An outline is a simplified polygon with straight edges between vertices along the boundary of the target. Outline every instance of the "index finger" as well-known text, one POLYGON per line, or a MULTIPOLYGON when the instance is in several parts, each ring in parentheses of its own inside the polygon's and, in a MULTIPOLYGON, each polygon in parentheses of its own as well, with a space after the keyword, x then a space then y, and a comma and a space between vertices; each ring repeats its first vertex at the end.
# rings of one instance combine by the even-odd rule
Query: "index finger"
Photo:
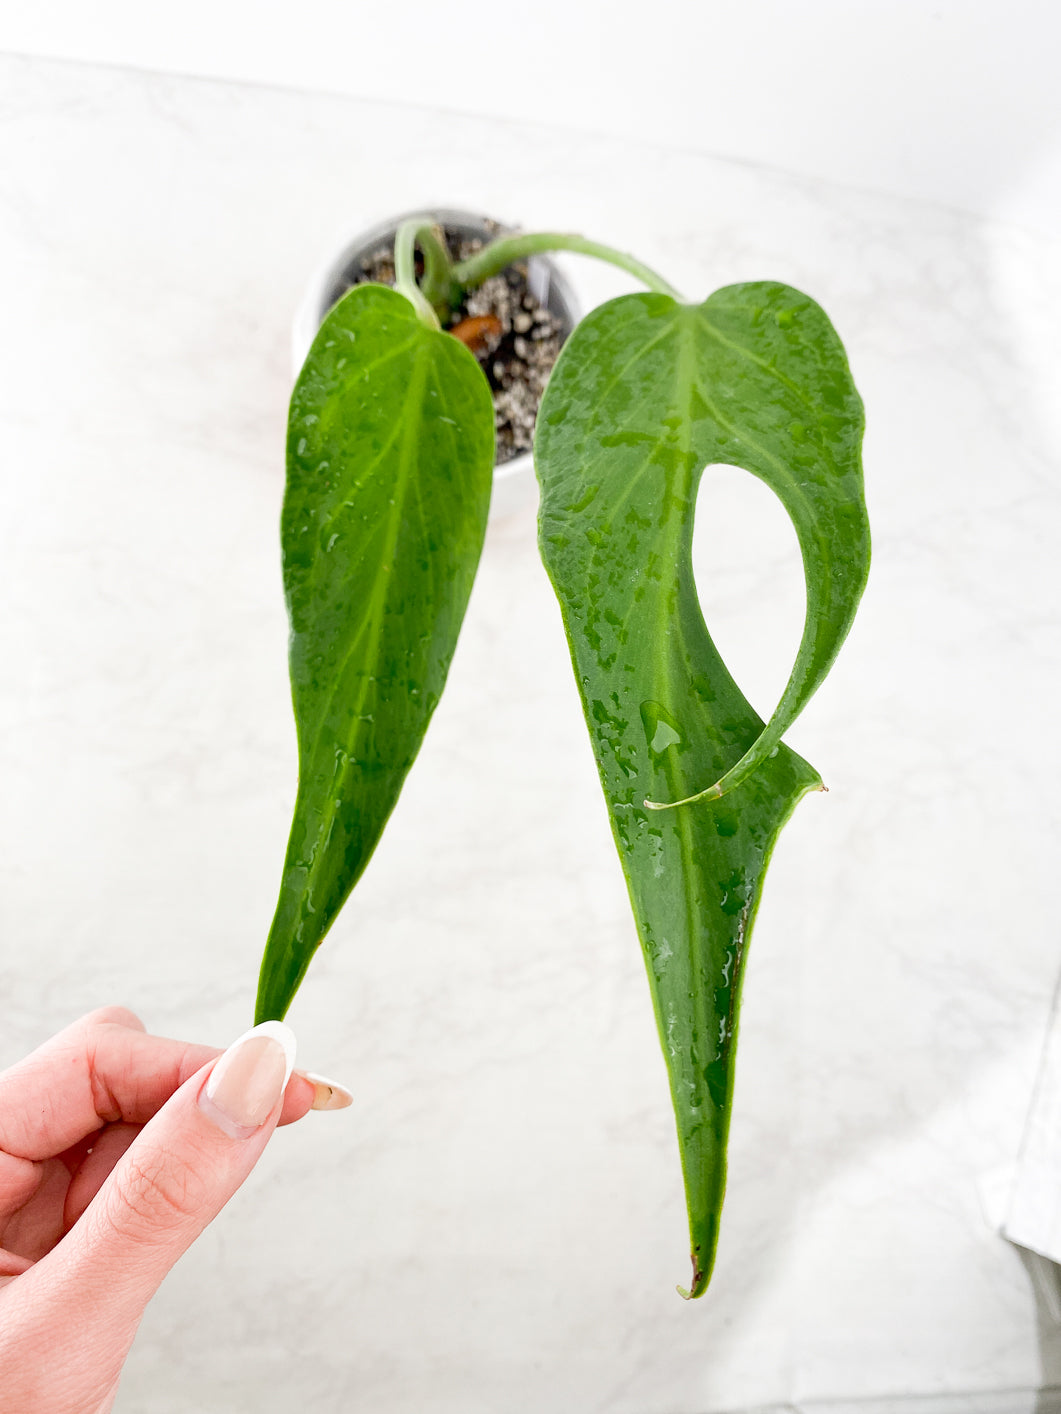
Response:
MULTIPOLYGON (((186 1080, 221 1053, 219 1048, 147 1035, 134 1015, 119 1008, 106 1008, 83 1017, 6 1071, 0 1072, 0 1152, 35 1161, 59 1154, 109 1123, 145 1124, 186 1080)), ((302 1116, 312 1103, 312 1088, 307 1081, 294 1080, 285 1099, 283 1122, 302 1116)))

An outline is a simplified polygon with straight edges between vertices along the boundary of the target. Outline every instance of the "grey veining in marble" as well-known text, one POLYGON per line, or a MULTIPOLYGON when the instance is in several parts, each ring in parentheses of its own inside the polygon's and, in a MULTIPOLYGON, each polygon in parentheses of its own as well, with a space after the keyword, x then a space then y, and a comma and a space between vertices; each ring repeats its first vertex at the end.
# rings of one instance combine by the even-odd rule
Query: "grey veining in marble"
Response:
MULTIPOLYGON (((250 1182, 164 1286, 141 1329, 117 1405, 124 1414, 348 1414, 710 1414, 749 1408, 1030 1411, 1041 1376, 1035 1307, 1025 1269, 980 1213, 978 1177, 1015 1157, 1061 956, 1055 919, 1057 817, 1058 249, 1020 230, 667 149, 348 100, 28 61, 0 61, 0 574, 0 925, 1 1065, 85 1009, 112 1000, 134 1006, 153 1030, 224 1044, 247 1025, 296 782, 277 547, 290 320, 307 275, 342 237, 390 212, 433 203, 482 209, 525 225, 577 229, 635 251, 694 297, 740 278, 780 277, 814 293, 842 331, 869 414, 865 461, 876 558, 862 614, 832 676, 790 737, 832 788, 800 805, 773 862, 747 974, 729 1193, 717 1275, 706 1300, 687 1306, 673 1292, 688 1271, 677 1155, 648 993, 530 510, 492 527, 449 687, 384 841, 291 1011, 303 1062, 351 1084, 355 1106, 279 1133, 250 1182)), ((720 648, 761 712, 778 696, 798 639, 803 600, 794 534, 758 482, 725 469, 706 476, 697 537, 698 585, 720 648)), ((565 262, 585 306, 628 286, 571 258, 565 262)))

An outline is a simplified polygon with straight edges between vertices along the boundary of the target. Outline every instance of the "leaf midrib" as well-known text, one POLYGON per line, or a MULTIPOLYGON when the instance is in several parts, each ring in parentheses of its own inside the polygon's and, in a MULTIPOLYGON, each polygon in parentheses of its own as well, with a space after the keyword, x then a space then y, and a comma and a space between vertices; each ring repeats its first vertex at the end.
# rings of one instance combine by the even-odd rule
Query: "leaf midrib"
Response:
MULTIPOLYGON (((676 375, 676 401, 687 413, 682 419, 679 443, 684 443, 681 476, 691 480, 692 422, 692 395, 696 383, 694 350, 690 347, 693 329, 686 319, 680 326, 679 353, 676 375)), ((695 841, 692 829, 692 808, 676 811, 683 878, 687 881, 697 878, 695 841)), ((702 928, 693 904, 692 889, 687 885, 682 891, 691 966, 697 973, 703 970, 702 928)), ((664 773, 670 789, 675 790, 680 773, 678 754, 669 748, 673 758, 664 763, 664 773)), ((678 557, 687 555, 688 541, 683 534, 685 517, 678 519, 678 543, 676 547, 675 566, 679 570, 678 557)), ((687 677, 694 658, 684 640, 679 619, 677 636, 685 662, 683 666, 687 677)), ((704 1022, 702 1007, 703 999, 695 987, 696 1007, 702 1028, 704 1022)), ((667 658, 672 662, 675 650, 671 645, 667 651, 667 658)), ((669 645, 673 641, 667 636, 661 636, 659 641, 669 645)), ((672 694, 667 711, 673 711, 675 703, 672 694)), ((668 684, 673 695, 674 686, 668 676, 668 684)), ((690 506, 690 497, 686 493, 685 504, 690 506)), ((686 515, 695 514, 691 508, 686 515)))
MULTIPOLYGON (((422 403, 423 386, 426 379, 426 355, 430 350, 429 341, 423 340, 415 351, 401 419, 402 430, 395 493, 384 552, 388 575, 392 566, 404 504, 419 443, 418 433, 422 415, 414 418, 405 414, 408 408, 422 403)), ((313 854, 307 864, 306 894, 317 879, 317 859, 324 858, 341 797, 334 789, 329 795, 328 811, 316 836, 313 854)), ((308 767, 319 744, 319 736, 345 675, 346 668, 361 637, 360 632, 349 643, 340 665, 335 670, 330 693, 318 718, 315 739, 309 752, 308 767)), ((365 659, 374 663, 377 655, 387 595, 385 586, 390 582, 381 578, 373 587, 369 619, 372 625, 372 642, 365 659)), ((350 725, 343 743, 344 754, 349 761, 356 723, 360 720, 368 690, 368 677, 364 675, 359 686, 356 710, 348 715, 350 725)))

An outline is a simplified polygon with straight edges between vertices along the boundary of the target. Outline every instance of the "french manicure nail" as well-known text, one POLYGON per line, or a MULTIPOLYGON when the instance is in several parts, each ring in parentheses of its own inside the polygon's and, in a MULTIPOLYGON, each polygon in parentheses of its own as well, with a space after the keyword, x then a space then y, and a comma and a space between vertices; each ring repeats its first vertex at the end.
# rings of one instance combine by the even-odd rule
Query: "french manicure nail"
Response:
POLYGON ((292 1073, 296 1046, 294 1035, 285 1024, 275 1021, 267 1021, 244 1033, 219 1058, 200 1094, 198 1103, 205 1116, 230 1137, 241 1139, 250 1137, 262 1125, 281 1098, 292 1073))
POLYGON ((311 1108, 317 1111, 342 1109, 352 1105, 353 1095, 347 1088, 337 1082, 312 1072, 298 1071, 297 1073, 311 1083, 314 1088, 314 1098, 311 1108))

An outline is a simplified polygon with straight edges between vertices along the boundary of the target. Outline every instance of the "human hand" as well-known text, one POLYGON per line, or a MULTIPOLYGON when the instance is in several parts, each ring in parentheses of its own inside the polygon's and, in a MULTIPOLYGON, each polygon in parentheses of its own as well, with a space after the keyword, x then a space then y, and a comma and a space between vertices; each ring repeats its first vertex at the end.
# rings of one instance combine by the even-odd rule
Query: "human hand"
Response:
POLYGON ((310 1108, 341 1108, 351 1100, 344 1088, 302 1072, 292 1074, 294 1039, 288 1028, 275 1021, 248 1033, 221 1055, 217 1049, 149 1036, 134 1013, 114 1006, 88 1014, 0 1076, 0 1414, 104 1414, 112 1405, 122 1367, 145 1307, 166 1273, 242 1184, 263 1151, 275 1127, 302 1118, 310 1108))

